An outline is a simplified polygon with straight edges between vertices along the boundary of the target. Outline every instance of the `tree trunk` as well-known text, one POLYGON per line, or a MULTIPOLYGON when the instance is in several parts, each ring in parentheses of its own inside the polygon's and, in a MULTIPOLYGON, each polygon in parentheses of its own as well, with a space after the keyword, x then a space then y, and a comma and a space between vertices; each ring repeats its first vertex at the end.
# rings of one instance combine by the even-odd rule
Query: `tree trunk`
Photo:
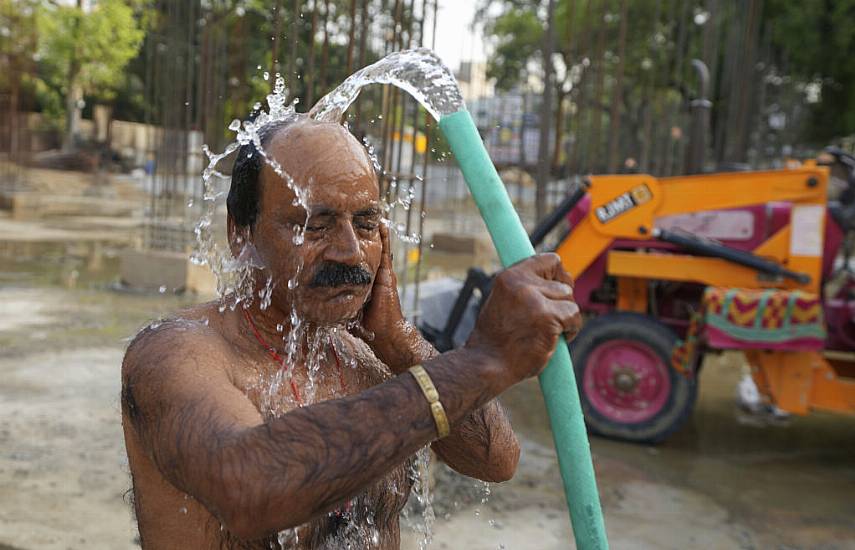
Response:
MULTIPOLYGON (((570 82, 572 88, 571 70, 578 42, 577 35, 574 30, 577 9, 576 0, 568 0, 567 33, 566 47, 559 44, 558 50, 563 57, 565 69, 565 81, 570 82)), ((565 131, 563 125, 565 116, 567 119, 567 145, 565 151, 565 163, 567 167, 567 173, 569 173, 570 151, 570 141, 571 120, 564 115, 563 102, 566 97, 568 104, 571 100, 570 92, 563 92, 563 82, 556 85, 556 93, 559 98, 558 103, 558 115, 556 127, 556 136, 555 153, 552 166, 558 166, 560 162, 561 150, 561 135, 565 131)), ((572 114, 572 109, 567 111, 572 114)))
POLYGON ((350 0, 350 19, 347 54, 347 75, 351 75, 353 71, 354 53, 354 45, 356 22, 356 0, 350 0))
POLYGON ((746 10, 746 21, 743 33, 739 69, 731 97, 734 105, 732 123, 728 125, 728 132, 731 137, 728 160, 743 163, 748 160, 749 135, 753 114, 750 110, 756 76, 756 61, 757 47, 762 11, 762 0, 751 0, 746 10))
POLYGON ((76 0, 76 8, 77 12, 74 24, 73 39, 73 47, 71 51, 71 57, 67 82, 66 109, 66 130, 63 141, 62 149, 69 152, 75 148, 75 139, 78 132, 81 115, 81 102, 83 98, 83 91, 79 81, 81 67, 77 49, 77 43, 79 39, 79 32, 83 10, 82 0, 76 0))
MULTIPOLYGON (((368 10, 368 2, 371 0, 362 0, 360 8, 360 28, 358 60, 360 69, 366 65, 367 36, 369 31, 368 10)), ((355 114, 354 127, 358 132, 361 131, 362 99, 361 93, 357 98, 354 113, 355 114)))
MULTIPOLYGON (((583 172, 582 159, 580 153, 582 147, 583 121, 587 118, 583 116, 584 111, 582 107, 585 103, 587 94, 590 88, 590 78, 591 70, 583 66, 581 79, 577 84, 577 90, 575 91, 577 107, 574 114, 575 124, 574 131, 576 136, 573 141, 570 162, 571 170, 577 174, 583 172)), ((579 43, 580 58, 586 55, 590 56, 591 50, 590 44, 591 32, 592 2, 588 0, 585 4, 584 13, 581 22, 581 35, 579 43)), ((590 131, 590 118, 587 116, 589 124, 584 135, 588 135, 590 131)))
POLYGON ((308 61, 304 79, 306 90, 306 103, 308 109, 313 105, 314 97, 314 90, 315 80, 314 76, 315 54, 315 37, 317 30, 318 19, 317 0, 314 0, 312 6, 311 28, 308 46, 309 50, 308 57, 308 61))
MULTIPOLYGON (((520 149, 519 158, 520 165, 527 170, 528 168, 528 161, 525 146, 526 117, 529 111, 530 106, 528 89, 524 89, 522 95, 523 106, 520 126, 519 145, 520 149)), ((523 82, 528 83, 528 71, 523 74, 525 74, 523 82)))
POLYGON ((326 90, 327 84, 327 68, 329 57, 329 35, 328 22, 330 6, 330 0, 324 0, 323 30, 324 36, 322 49, 320 73, 319 78, 321 91, 323 94, 326 90))
POLYGON ((366 64, 367 44, 367 38, 369 31, 369 16, 368 5, 370 0, 362 0, 361 6, 360 25, 361 27, 359 41, 359 66, 363 68, 366 64))
POLYGON ((19 65, 20 56, 12 57, 14 64, 12 69, 10 82, 11 86, 8 109, 8 143, 10 159, 14 162, 19 161, 19 124, 21 116, 19 104, 20 100, 20 86, 22 69, 19 65))
POLYGON ((299 70, 297 66, 298 49, 299 41, 299 28, 298 24, 300 11, 300 0, 292 0, 291 27, 291 43, 289 59, 289 78, 291 79, 290 86, 289 101, 293 100, 298 95, 298 76, 299 70))
MULTIPOLYGON (((271 91, 275 85, 276 75, 279 71, 279 60, 280 42, 282 31, 282 0, 277 0, 275 6, 273 14, 273 31, 271 55, 271 68, 269 74, 271 91)), ((293 87, 293 83, 289 83, 289 87, 293 87)))
POLYGON ((597 75, 594 90, 594 101, 592 102, 591 131, 590 147, 588 152, 590 171, 596 172, 601 170, 603 165, 600 160, 601 150, 602 109, 594 104, 602 100, 605 81, 606 70, 605 61, 605 49, 606 27, 605 16, 608 12, 609 2, 604 1, 598 22, 598 32, 596 48, 596 67, 597 75))
POLYGON ((237 85, 230 87, 229 92, 233 98, 233 111, 229 113, 231 117, 235 118, 244 116, 244 110, 248 101, 247 94, 248 87, 247 82, 247 71, 246 69, 249 65, 247 50, 246 29, 245 17, 240 17, 237 20, 233 35, 228 37, 230 47, 232 44, 231 40, 235 39, 235 45, 228 49, 229 62, 228 60, 229 74, 235 75, 237 79, 237 85))
MULTIPOLYGON (((642 95, 640 109, 642 121, 641 140, 639 151, 639 171, 643 173, 652 173, 652 143, 654 139, 653 128, 653 96, 657 80, 657 61, 661 55, 657 53, 652 59, 651 66, 643 78, 642 87, 642 95)), ((653 22, 651 31, 655 32, 661 17, 662 0, 656 0, 653 22)))
POLYGON ((65 151, 71 151, 75 149, 75 142, 79 129, 79 125, 81 118, 81 108, 80 104, 83 97, 83 92, 81 87, 76 80, 79 73, 79 65, 75 62, 69 72, 68 86, 69 90, 66 97, 66 132, 64 137, 62 149, 65 151))
POLYGON ((570 94, 563 92, 563 87, 561 83, 556 83, 556 107, 554 129, 554 146, 551 166, 554 169, 560 166, 561 162, 562 145, 561 140, 564 129, 564 100, 570 94))
POLYGON ((546 192, 551 174, 550 167, 549 143, 550 133, 550 124, 552 108, 553 74, 552 56, 554 49, 554 28, 555 0, 549 0, 547 7, 547 24, 544 36, 543 53, 544 74, 543 91, 540 120, 540 131, 538 153, 538 165, 535 204, 535 211, 537 220, 541 220, 546 213, 546 192))
POLYGON ((621 0, 620 9, 620 16, 618 54, 619 58, 611 98, 609 141, 607 172, 615 173, 618 163, 620 135, 620 123, 626 48, 628 0, 621 0))

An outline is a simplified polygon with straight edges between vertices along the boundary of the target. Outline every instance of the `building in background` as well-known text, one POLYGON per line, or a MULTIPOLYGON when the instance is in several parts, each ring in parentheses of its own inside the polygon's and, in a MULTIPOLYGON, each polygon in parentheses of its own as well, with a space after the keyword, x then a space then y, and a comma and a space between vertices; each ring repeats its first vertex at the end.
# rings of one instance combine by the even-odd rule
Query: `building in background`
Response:
POLYGON ((466 61, 462 61, 456 75, 464 100, 469 104, 481 98, 493 96, 495 91, 494 85, 490 81, 487 76, 487 66, 486 62, 466 61))
POLYGON ((477 99, 469 103, 469 107, 493 161, 500 167, 515 166, 525 169, 535 166, 538 157, 540 116, 539 112, 540 96, 530 91, 523 91, 515 90, 477 99))

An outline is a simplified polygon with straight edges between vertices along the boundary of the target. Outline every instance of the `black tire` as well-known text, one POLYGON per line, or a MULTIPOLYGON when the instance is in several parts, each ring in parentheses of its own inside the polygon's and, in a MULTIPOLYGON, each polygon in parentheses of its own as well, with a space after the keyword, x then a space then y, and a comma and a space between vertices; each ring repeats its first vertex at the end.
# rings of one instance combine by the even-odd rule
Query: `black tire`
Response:
MULTIPOLYGON (((697 389, 697 376, 685 376, 671 367, 670 360, 673 349, 678 339, 675 333, 662 323, 648 316, 629 312, 611 312, 589 320, 570 346, 583 411, 589 431, 607 437, 639 443, 660 443, 683 425, 690 415, 696 399, 697 389), (656 366, 649 378, 660 378, 664 384, 666 371, 671 389, 659 390, 656 398, 659 405, 652 407, 656 412, 640 412, 630 407, 621 410, 622 403, 616 403, 615 397, 632 399, 641 379, 636 372, 626 368, 622 372, 630 372, 618 381, 616 373, 606 387, 602 385, 603 376, 616 371, 611 362, 607 370, 602 370, 608 355, 603 355, 603 350, 615 349, 625 344, 629 348, 642 350, 656 366), (635 421, 620 421, 614 417, 623 416, 654 414, 653 416, 635 421), (602 397, 590 394, 599 386, 602 397), (590 363, 593 358, 601 363, 599 367, 590 363), (664 368, 655 362, 657 357, 664 363, 664 368), (586 387, 586 370, 590 370, 589 374, 586 387), (595 372, 601 375, 598 383, 595 372), (619 388, 621 383, 630 385, 619 388)), ((647 382, 655 388, 657 380, 647 382)))

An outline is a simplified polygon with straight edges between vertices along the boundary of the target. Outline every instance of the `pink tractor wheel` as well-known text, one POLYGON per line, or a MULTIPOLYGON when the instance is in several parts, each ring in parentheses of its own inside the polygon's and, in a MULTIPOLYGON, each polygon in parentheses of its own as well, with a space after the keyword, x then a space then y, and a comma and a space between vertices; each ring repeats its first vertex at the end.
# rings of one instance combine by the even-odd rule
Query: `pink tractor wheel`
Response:
POLYGON ((660 442, 682 425, 690 414, 696 395, 696 380, 694 376, 685 376, 672 368, 669 359, 678 339, 670 329, 653 318, 635 313, 613 312, 590 320, 570 346, 584 412, 589 430, 602 435, 637 442, 660 442))

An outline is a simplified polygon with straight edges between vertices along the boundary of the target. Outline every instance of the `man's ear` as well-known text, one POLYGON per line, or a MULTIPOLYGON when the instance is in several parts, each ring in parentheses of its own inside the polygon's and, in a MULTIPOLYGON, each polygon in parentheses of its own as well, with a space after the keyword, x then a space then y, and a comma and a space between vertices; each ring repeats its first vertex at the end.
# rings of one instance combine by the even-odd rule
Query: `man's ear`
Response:
POLYGON ((227 233, 230 250, 234 258, 239 258, 244 247, 247 242, 251 242, 252 238, 252 233, 249 226, 238 226, 231 215, 227 215, 227 233))

